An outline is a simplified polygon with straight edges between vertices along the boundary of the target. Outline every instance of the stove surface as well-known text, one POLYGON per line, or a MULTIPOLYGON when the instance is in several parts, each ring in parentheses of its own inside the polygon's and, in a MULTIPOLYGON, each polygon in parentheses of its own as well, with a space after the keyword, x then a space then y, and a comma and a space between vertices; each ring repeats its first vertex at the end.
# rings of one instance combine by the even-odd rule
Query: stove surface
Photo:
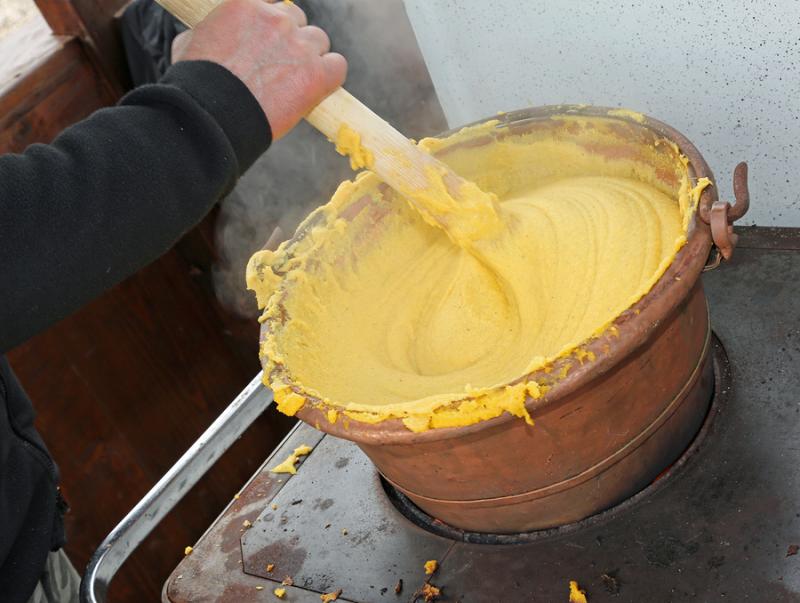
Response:
POLYGON ((175 570, 164 588, 164 601, 278 601, 272 592, 287 575, 293 578, 283 601, 320 602, 320 594, 343 589, 339 601, 359 603, 410 601, 427 578, 442 591, 436 601, 489 602, 568 602, 570 580, 576 580, 591 602, 749 601, 760 602, 800 601, 800 554, 790 554, 800 542, 800 303, 800 237, 795 230, 745 229, 733 262, 703 276, 714 329, 723 347, 716 345, 717 391, 708 419, 694 444, 663 478, 624 504, 572 526, 523 536, 518 544, 474 544, 479 537, 438 526, 436 535, 413 522, 392 503, 372 465, 354 444, 322 434, 303 424, 298 425, 175 570), (314 447, 293 476, 270 474, 268 470, 302 443, 314 447), (435 558, 440 567, 432 577, 425 576, 423 564, 435 558))

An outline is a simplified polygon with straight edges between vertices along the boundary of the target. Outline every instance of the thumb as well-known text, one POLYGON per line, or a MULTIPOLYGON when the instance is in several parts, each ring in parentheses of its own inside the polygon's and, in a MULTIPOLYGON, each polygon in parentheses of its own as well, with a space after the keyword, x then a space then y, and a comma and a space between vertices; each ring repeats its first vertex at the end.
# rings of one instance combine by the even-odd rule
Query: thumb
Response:
POLYGON ((329 52, 325 54, 321 57, 323 62, 326 79, 327 89, 329 93, 343 85, 347 74, 347 61, 341 54, 329 52))
POLYGON ((192 30, 187 30, 175 37, 172 43, 171 50, 171 64, 182 60, 183 55, 191 40, 193 32, 192 30))

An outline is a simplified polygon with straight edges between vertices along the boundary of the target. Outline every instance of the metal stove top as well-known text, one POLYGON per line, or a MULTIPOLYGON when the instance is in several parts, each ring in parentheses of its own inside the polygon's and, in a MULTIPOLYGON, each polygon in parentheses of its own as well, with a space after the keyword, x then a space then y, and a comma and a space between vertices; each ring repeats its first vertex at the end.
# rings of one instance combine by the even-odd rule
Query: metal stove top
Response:
POLYGON ((665 476, 632 499, 589 520, 554 530, 508 538, 468 534, 437 524, 396 495, 389 495, 374 468, 355 445, 323 434, 303 424, 298 425, 175 570, 164 588, 164 601, 278 601, 272 591, 289 575, 284 602, 319 602, 321 594, 343 589, 339 601, 358 603, 411 601, 427 579, 442 591, 436 602, 568 602, 570 579, 578 582, 591 603, 696 601, 769 602, 800 601, 800 554, 791 554, 800 543, 800 303, 800 236, 778 237, 763 228, 744 233, 733 262, 704 276, 713 327, 722 344, 715 347, 717 386, 711 412, 695 442, 665 476), (314 448, 294 476, 269 474, 268 470, 302 443, 314 448), (426 576, 422 565, 433 558, 440 564, 434 576, 426 576))

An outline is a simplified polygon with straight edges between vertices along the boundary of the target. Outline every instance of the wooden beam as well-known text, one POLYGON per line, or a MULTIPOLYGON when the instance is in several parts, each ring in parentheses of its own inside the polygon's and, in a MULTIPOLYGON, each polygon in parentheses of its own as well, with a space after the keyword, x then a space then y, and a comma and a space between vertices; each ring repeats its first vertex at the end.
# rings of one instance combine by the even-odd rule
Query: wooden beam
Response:
POLYGON ((19 79, 27 73, 35 69, 41 59, 63 45, 65 39, 53 35, 47 23, 41 14, 34 14, 27 22, 0 37, 0 93, 0 97, 4 96, 9 89, 13 88, 19 79))
POLYGON ((131 86, 130 78, 120 35, 116 25, 115 16, 130 0, 34 0, 55 35, 73 36, 80 39, 87 47, 89 56, 106 78, 112 95, 118 97, 131 86))
POLYGON ((19 152, 34 142, 49 142, 62 130, 73 123, 82 119, 97 109, 114 103, 116 99, 102 82, 79 41, 74 38, 59 38, 24 71, 0 86, 0 152, 19 152))
POLYGON ((55 35, 72 36, 84 39, 90 35, 83 24, 83 21, 77 11, 73 2, 69 0, 34 0, 40 12, 55 35))

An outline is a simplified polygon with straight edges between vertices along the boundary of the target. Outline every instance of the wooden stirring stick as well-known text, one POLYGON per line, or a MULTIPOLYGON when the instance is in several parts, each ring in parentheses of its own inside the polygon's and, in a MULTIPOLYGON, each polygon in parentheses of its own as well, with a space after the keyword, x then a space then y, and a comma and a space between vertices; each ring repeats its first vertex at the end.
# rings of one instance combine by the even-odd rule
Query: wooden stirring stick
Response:
MULTIPOLYGON (((368 167, 394 189, 407 198, 428 222, 439 225, 458 243, 469 242, 490 231, 498 222, 494 204, 495 196, 483 192, 477 185, 460 177, 442 162, 422 150, 344 89, 339 87, 306 116, 306 120, 331 141, 342 141, 344 135, 350 134, 353 145, 337 145, 340 149, 350 147, 363 151, 351 156, 351 164, 358 167, 368 167)), ((193 27, 215 8, 218 0, 156 0, 161 5, 189 27, 193 27)))

